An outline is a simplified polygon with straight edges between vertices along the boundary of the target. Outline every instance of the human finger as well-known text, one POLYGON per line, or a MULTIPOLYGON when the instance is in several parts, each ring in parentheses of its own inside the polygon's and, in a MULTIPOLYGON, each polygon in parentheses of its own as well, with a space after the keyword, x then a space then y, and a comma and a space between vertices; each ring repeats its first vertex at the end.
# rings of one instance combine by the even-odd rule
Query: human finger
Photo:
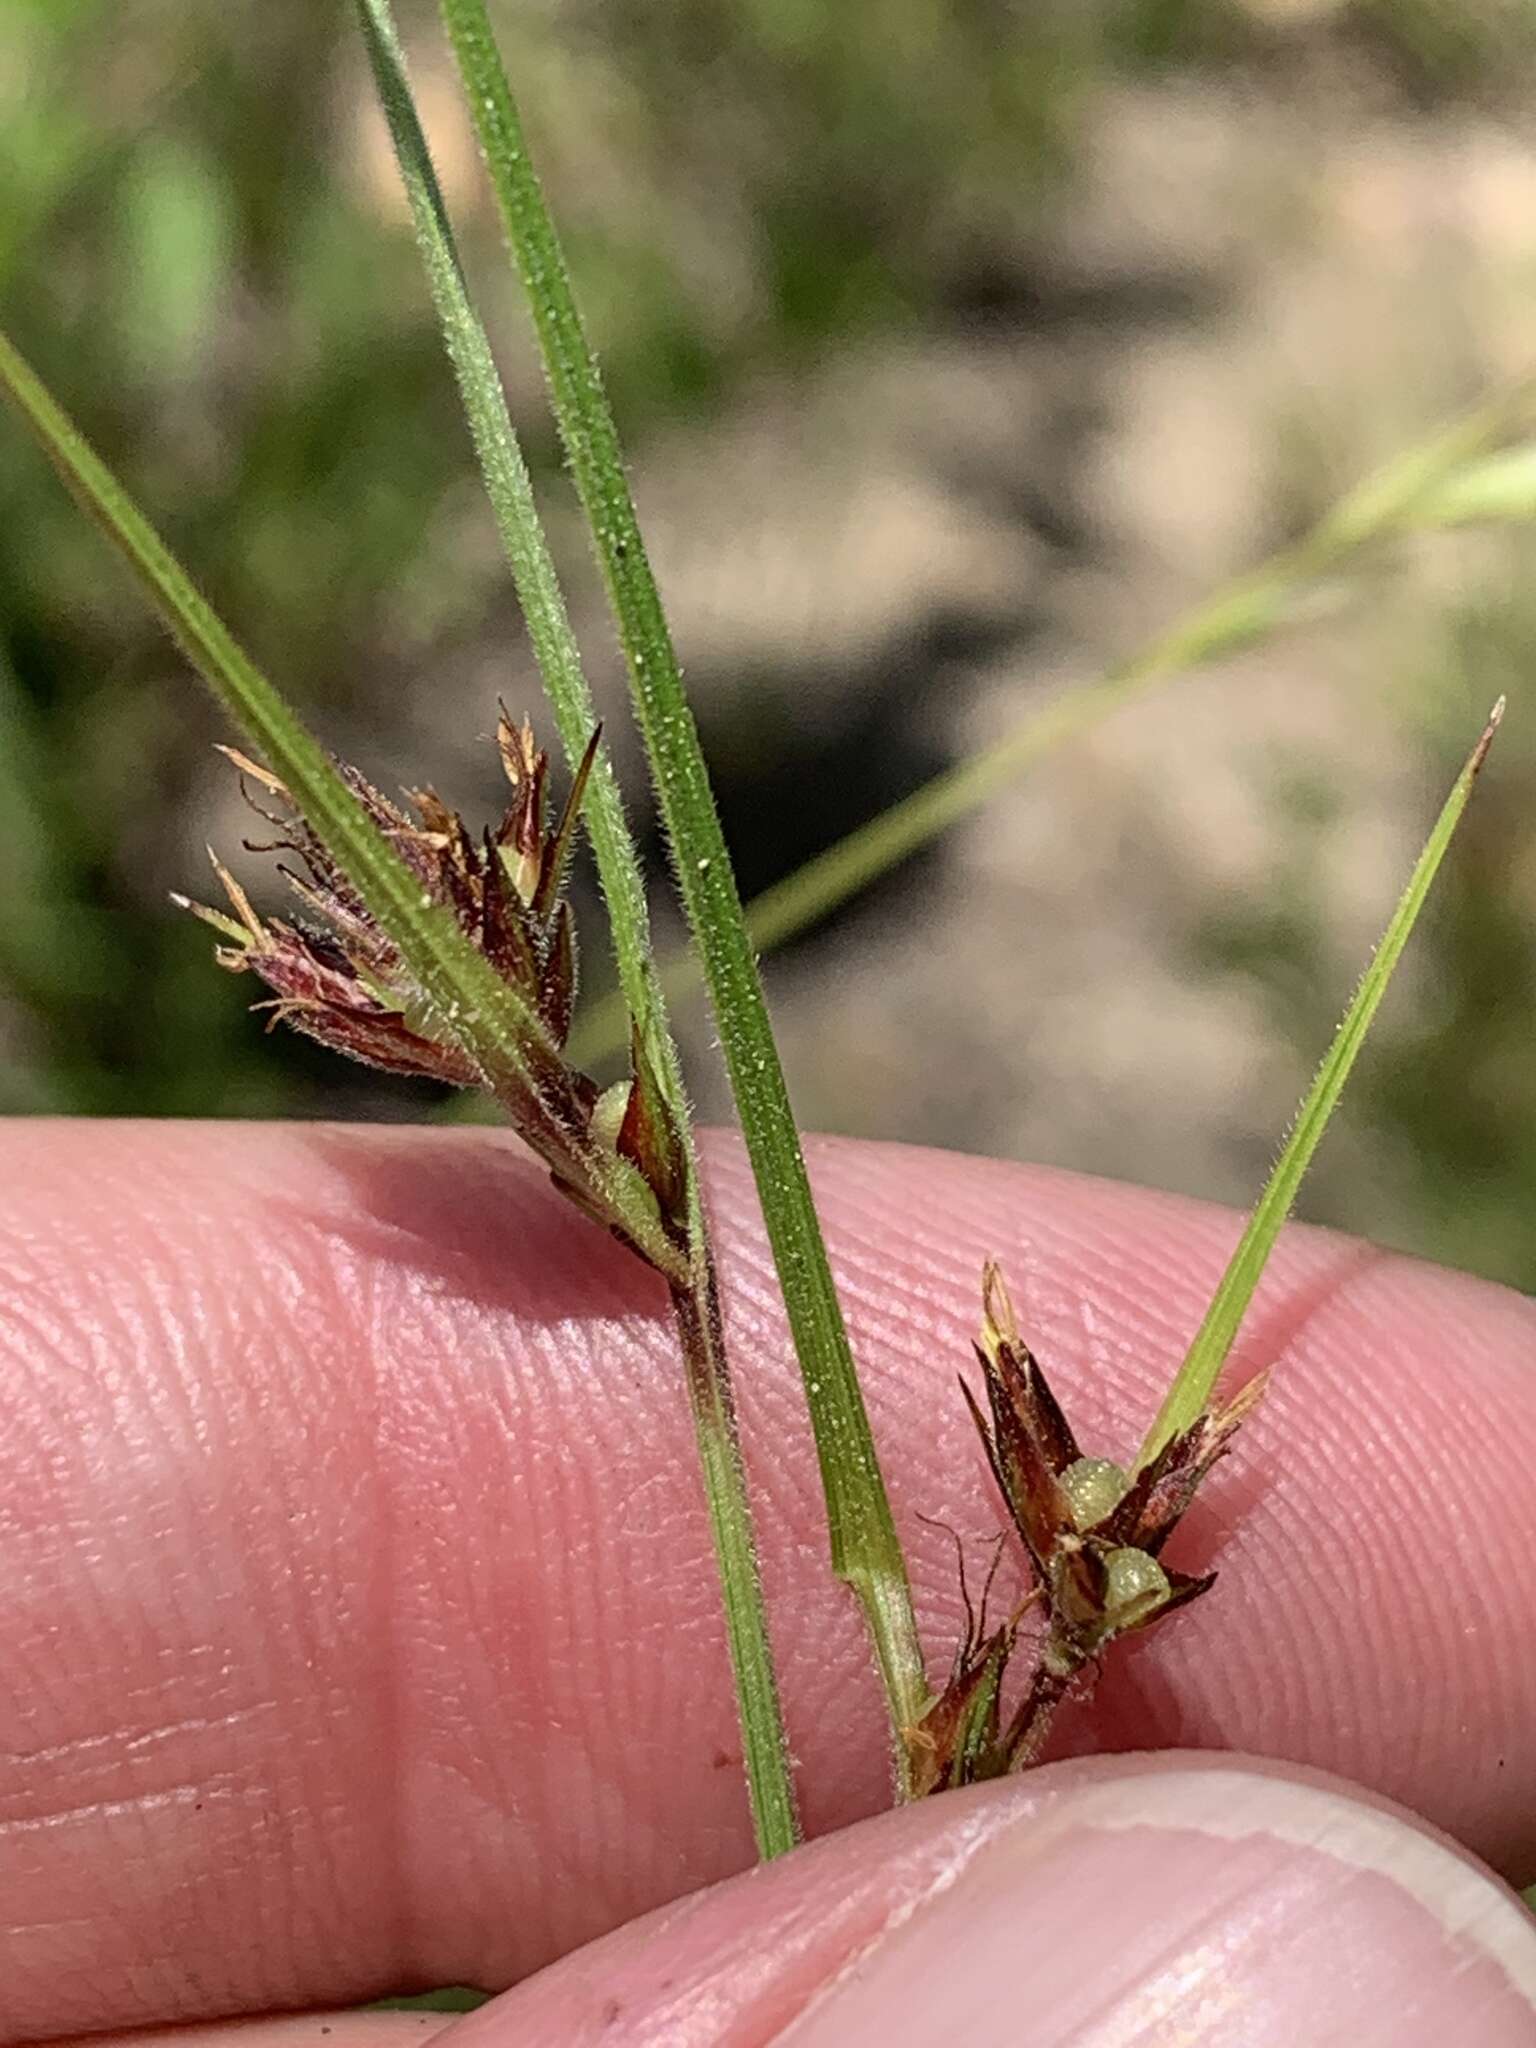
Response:
MULTIPOLYGON (((0 1209, 0 1555, 0 1888, 7 2036, 356 1999, 413 1982, 505 1983, 637 1912, 736 1869, 750 1857, 717 1596, 665 1308, 648 1276, 558 1200, 513 1146, 491 1133, 12 1125, 0 1209)), ((1522 1880, 1531 1870, 1536 1767, 1524 1738, 1536 1706, 1527 1475, 1536 1446, 1536 1307, 1511 1295, 1318 1233, 1294 1232, 1275 1261, 1238 1365, 1276 1364, 1274 1391, 1172 1561, 1223 1567, 1213 1595, 1109 1665, 1095 1701, 1063 1723, 1067 1746, 1192 1743, 1260 1750, 1326 1765, 1418 1804, 1522 1880)), ((998 1512, 952 1381, 974 1325, 979 1258, 1002 1257, 1029 1332, 1092 1449, 1127 1450, 1148 1417, 1237 1228, 1221 1211, 1066 1177, 890 1147, 818 1147, 815 1174, 937 1668, 959 1615, 952 1547, 921 1515, 984 1531, 998 1512)), ((888 1797, 880 1704, 853 1609, 827 1575, 813 1457, 744 1167, 728 1146, 710 1167, 766 1573, 808 1822, 818 1832, 873 1810, 888 1797)))
MULTIPOLYGON (((1324 2048, 1524 2048, 1536 2034, 1536 1921, 1486 1869, 1415 1818, 1325 1778, 1240 1759, 1171 1753, 1077 1761, 858 1824, 790 1857, 661 1909, 560 1961, 452 2029, 452 2048, 841 2048, 870 2041, 897 2048, 961 2040, 976 2048, 1324 2048)), ((409 2048, 414 2023, 398 2017, 323 2015, 76 2044, 72 2048, 409 2048)))

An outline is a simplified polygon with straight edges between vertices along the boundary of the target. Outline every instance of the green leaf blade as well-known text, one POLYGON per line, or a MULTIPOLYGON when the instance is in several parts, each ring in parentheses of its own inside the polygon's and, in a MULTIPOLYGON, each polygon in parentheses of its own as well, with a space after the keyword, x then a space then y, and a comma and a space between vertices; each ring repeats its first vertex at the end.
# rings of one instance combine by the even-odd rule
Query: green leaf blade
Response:
POLYGON ((1145 1466, 1171 1438, 1191 1426, 1206 1409, 1246 1311, 1319 1143, 1334 1112, 1455 833, 1505 710, 1501 697, 1450 791, 1382 938, 1299 1111, 1291 1133, 1213 1297, 1197 1333, 1141 1450, 1137 1468, 1145 1466))
POLYGON ((858 1592, 871 1631, 901 1755, 901 1733, 923 1713, 926 1684, 905 1569, 829 1265, 757 968, 690 707, 632 502, 612 417, 577 311, 564 258, 535 173, 483 0, 441 0, 440 7, 506 232, 531 309, 552 401, 623 647, 637 715, 673 855, 677 884, 699 954, 760 1199, 810 1408, 826 1500, 834 1568, 858 1592))

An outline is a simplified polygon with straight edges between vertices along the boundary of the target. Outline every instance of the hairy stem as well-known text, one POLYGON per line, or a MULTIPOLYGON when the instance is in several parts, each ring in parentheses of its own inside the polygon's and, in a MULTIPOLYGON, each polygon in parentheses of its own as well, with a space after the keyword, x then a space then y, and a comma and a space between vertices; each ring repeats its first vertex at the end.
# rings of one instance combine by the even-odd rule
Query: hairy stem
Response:
MULTIPOLYGON (((687 1281, 670 1285, 683 1346, 698 1454, 721 1581, 755 1831, 760 1853, 768 1858, 794 1845, 798 1835, 787 1746, 755 1551, 750 1504, 734 1421, 734 1401, 719 1315, 717 1286, 690 1111, 654 959, 643 878, 610 759, 603 749, 594 762, 583 813, 604 894, 628 1028, 638 1033, 682 1144, 687 1178, 687 1281)), ((359 19, 412 213, 413 225, 488 495, 545 687, 572 767, 582 758, 596 722, 590 691, 485 330, 474 308, 411 91, 389 0, 357 0, 359 19)))
MULTIPOLYGON (((711 1529, 723 1592, 730 1653, 737 1686, 747 1780, 759 1852, 766 1860, 798 1842, 799 1825, 778 1703, 777 1682, 766 1625, 758 1560, 750 1522, 745 1514, 711 1513, 711 1529)), ((690 1284, 672 1287, 671 1294, 707 1497, 712 1504, 746 1499, 746 1483, 720 1314, 716 1277, 707 1243, 699 1245, 690 1284)))
POLYGON ((699 741, 627 483, 612 416, 577 312, 565 260, 532 165, 483 0, 441 0, 441 9, 511 247, 532 312, 555 413, 619 631, 635 706, 674 857, 678 886, 701 959, 777 1268, 811 1414, 826 1501, 834 1569, 853 1587, 864 1608, 888 1700, 898 1772, 906 1788, 904 1731, 921 1717, 927 1690, 905 1567, 818 1222, 799 1139, 699 741))

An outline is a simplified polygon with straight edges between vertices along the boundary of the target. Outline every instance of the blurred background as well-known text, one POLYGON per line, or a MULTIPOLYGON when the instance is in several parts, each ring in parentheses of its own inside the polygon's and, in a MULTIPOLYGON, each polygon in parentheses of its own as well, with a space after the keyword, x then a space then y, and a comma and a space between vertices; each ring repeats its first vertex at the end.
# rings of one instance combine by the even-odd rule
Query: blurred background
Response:
MULTIPOLYGON (((1310 522, 1365 471, 1536 360, 1536 10, 1507 0, 503 0, 496 19, 578 271, 748 894, 1112 662, 1310 522)), ((1041 761, 980 813, 766 963, 796 1104, 809 1126, 1046 1160, 1242 1203, 1250 1200, 1451 776, 1500 690, 1512 716, 1403 975, 1302 1203, 1306 1213, 1536 1289, 1536 532, 1516 526, 1395 546, 1243 659, 1169 682, 1041 761)), ((0 272, 6 321, 268 671, 381 786, 431 781, 474 817, 498 809, 494 700, 537 713, 538 689, 444 363, 347 5, 304 0, 7 0, 0 35, 0 272)), ((211 967, 207 932, 167 906, 169 889, 207 890, 206 840, 233 854, 252 824, 211 744, 225 733, 127 580, 19 431, 0 420, 0 1110, 392 1118, 450 1114, 438 1093, 352 1068, 246 1014, 257 989, 211 967)), ((430 14, 404 8, 418 87, 656 875, 665 928, 665 862, 623 717, 621 677, 554 444, 529 343, 430 14)), ((727 1107, 697 1005, 685 1012, 694 1090, 709 1115, 727 1107)), ((609 981, 597 914, 585 918, 587 988, 609 981)))

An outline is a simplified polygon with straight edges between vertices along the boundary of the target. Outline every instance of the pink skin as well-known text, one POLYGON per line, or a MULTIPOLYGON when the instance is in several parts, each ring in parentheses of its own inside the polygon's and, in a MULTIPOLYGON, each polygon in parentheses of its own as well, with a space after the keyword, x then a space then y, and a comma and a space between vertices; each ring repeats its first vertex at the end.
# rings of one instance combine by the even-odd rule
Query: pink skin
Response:
MULTIPOLYGON (((0 2041, 334 2005, 430 1982, 512 1983, 642 1913, 743 1869, 751 1855, 712 1565, 663 1301, 648 1274, 561 1203, 509 1139, 468 1132, 29 1123, 6 1130, 0 1230, 0 2041)), ((1416 1809, 1518 1883, 1536 1876, 1536 1584, 1529 1570, 1536 1429, 1536 1304, 1318 1232, 1292 1231, 1267 1278, 1233 1373, 1275 1364, 1273 1392, 1170 1550, 1170 1562, 1223 1569, 1212 1595, 1109 1663, 1095 1700, 1062 1720, 1058 1753, 1155 1746, 1250 1751, 1332 1771, 1416 1809)), ((1285 2023, 1211 2041, 1328 2040, 1265 1961, 1275 1946, 1232 1933, 1267 1883, 1340 1950, 1414 1991, 1383 2041, 1536 2039, 1507 1894, 1397 1821, 1313 1825, 1317 1792, 1259 1770, 1139 1819, 1147 1764, 1090 1763, 874 1823, 571 1961, 460 2025, 469 2041, 748 2041, 924 2038, 913 1957, 977 1876, 973 1907, 940 1943, 987 1974, 1074 1953, 1091 1976, 1150 1928, 1137 1986, 1184 1927, 1222 1927, 1233 1983, 1285 2023), (1450 2033, 1434 1987, 1476 1980, 1485 2032, 1450 2033), (1482 1885, 1472 1932, 1433 1903, 1482 1885), (1047 1857, 1030 1818, 1042 1799, 1061 1808, 1047 1857), (663 1952, 675 1961, 668 1990, 631 1980, 663 1952), (678 1986, 719 2024, 681 2031, 678 1986), (848 1968, 875 1941, 879 1968, 848 1968)), ((983 1255, 1000 1257, 1027 1330, 1091 1452, 1132 1450, 1235 1236, 1233 1216, 1168 1197, 931 1153, 824 1143, 812 1161, 936 1671, 959 1621, 952 1543, 928 1515, 983 1537, 999 1513, 952 1377, 967 1359, 983 1255)), ((827 1578, 813 1456, 742 1160, 720 1144, 710 1171, 769 1595, 809 1831, 844 1828, 887 1803, 881 1705, 847 1599, 827 1578)), ((1056 1970, 1022 2039, 1085 2043, 1056 1970)), ((339 2048, 425 2037, 435 2022, 326 2019, 339 2048)), ((319 2039, 316 2020, 245 2029, 240 2048, 319 2039)), ((1135 2048, 1202 2035, 1120 2032, 1135 2048)))

